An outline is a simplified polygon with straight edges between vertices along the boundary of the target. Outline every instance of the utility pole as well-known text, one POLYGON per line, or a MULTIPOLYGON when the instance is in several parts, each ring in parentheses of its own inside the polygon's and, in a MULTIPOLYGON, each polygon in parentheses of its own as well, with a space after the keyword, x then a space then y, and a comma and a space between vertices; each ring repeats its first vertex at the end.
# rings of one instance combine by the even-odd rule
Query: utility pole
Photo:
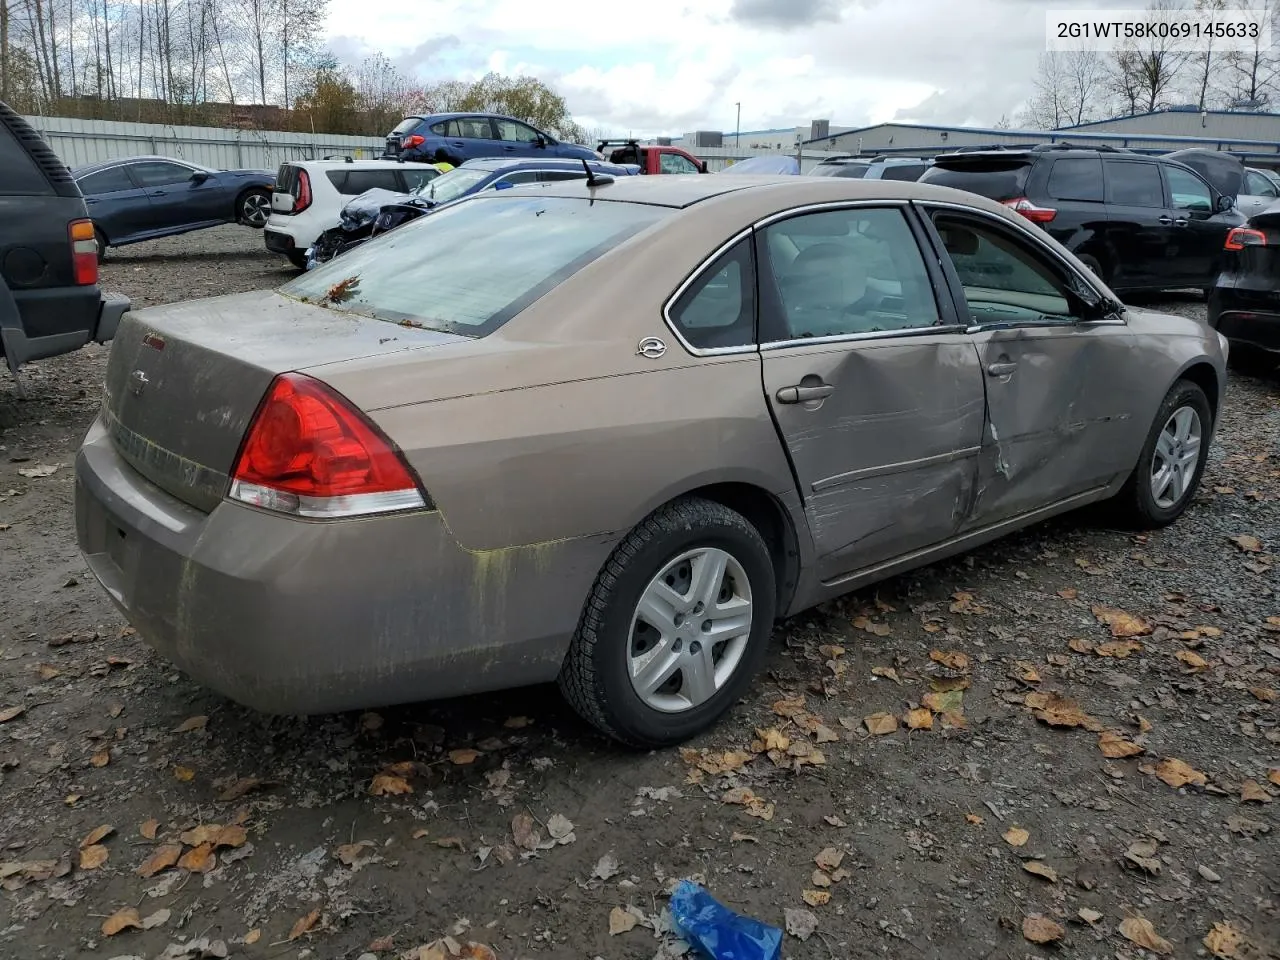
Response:
POLYGON ((740 129, 741 107, 741 102, 736 103, 737 113, 737 117, 735 125, 735 149, 740 148, 740 129))

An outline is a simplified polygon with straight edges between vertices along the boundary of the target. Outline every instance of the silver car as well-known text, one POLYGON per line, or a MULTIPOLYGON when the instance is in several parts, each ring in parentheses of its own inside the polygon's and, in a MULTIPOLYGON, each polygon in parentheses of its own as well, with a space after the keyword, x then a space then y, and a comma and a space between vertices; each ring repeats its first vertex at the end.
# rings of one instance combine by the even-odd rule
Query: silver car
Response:
POLYGON ((969 193, 916 183, 820 177, 596 177, 480 196, 406 225, 272 291, 197 301, 127 314, 112 344, 102 409, 76 460, 78 541, 98 579, 148 642, 199 680, 235 699, 268 711, 314 713, 489 691, 555 679, 581 715, 618 740, 647 747, 678 742, 709 726, 744 693, 778 618, 1082 505, 1111 499, 1119 517, 1144 528, 1172 523, 1189 505, 1201 475, 1225 385, 1225 341, 1202 322, 1127 308, 1075 257, 1012 210, 969 193))

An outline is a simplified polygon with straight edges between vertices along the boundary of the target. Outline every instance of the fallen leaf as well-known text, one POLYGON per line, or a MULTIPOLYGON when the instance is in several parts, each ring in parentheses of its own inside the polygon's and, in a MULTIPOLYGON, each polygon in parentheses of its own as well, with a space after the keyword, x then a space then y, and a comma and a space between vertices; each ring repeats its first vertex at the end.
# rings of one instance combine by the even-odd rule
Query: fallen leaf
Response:
POLYGON ((1025 846, 1029 839, 1030 835, 1028 831, 1024 829, 1015 827, 1010 827, 1003 835, 1003 839, 1012 846, 1017 847, 1025 846))
POLYGON ((141 925, 143 930, 150 930, 162 925, 170 920, 171 912, 168 908, 161 908, 143 919, 141 925))
POLYGON ((908 728, 914 730, 928 730, 932 728, 933 724, 933 715, 931 710, 925 707, 910 709, 905 717, 905 721, 908 728))
POLYGON ((1015 677, 1022 682, 1028 684, 1035 684, 1041 682, 1041 677, 1037 669, 1031 664, 1025 661, 1017 661, 1010 673, 1010 675, 1015 677))
POLYGON ((1270 782, 1280 787, 1280 768, 1273 768, 1268 771, 1268 778, 1270 782))
POLYGON ((756 753, 775 751, 786 751, 790 745, 791 739, 775 728, 762 729, 756 728, 756 739, 752 742, 751 749, 756 753))
POLYGON ((1065 588, 1057 591, 1057 595, 1063 599, 1068 600, 1073 600, 1078 598, 1078 590, 1075 588, 1065 588))
POLYGON ((179 839, 188 846, 194 847, 207 843, 212 844, 223 830, 222 824, 203 824, 181 833, 179 839))
POLYGON ((172 866, 176 865, 183 852, 183 847, 179 844, 165 844, 156 848, 150 856, 135 870, 141 877, 149 878, 172 866))
POLYGON ((260 928, 254 928, 247 933, 242 939, 242 942, 246 945, 252 945, 256 943, 260 940, 262 933, 260 928))
POLYGON ((803 891, 801 896, 805 903, 813 907, 823 906, 830 902, 831 898, 831 893, 825 890, 809 889, 803 891))
POLYGON ((173 774, 176 779, 181 782, 191 782, 195 776, 195 771, 188 767, 180 765, 173 766, 173 774))
POLYGON ((109 857, 109 852, 106 846, 95 844, 81 849, 79 855, 79 868, 83 870, 94 870, 106 863, 109 857))
POLYGON ((969 688, 971 682, 968 677, 934 677, 930 679, 930 688, 933 693, 946 693, 959 692, 969 688))
POLYGON ((387 773, 381 773, 374 776, 369 789, 369 793, 374 796, 401 795, 413 793, 413 787, 402 777, 387 773))
POLYGON ((575 839, 573 832, 573 824, 561 814, 553 814, 547 821, 546 827, 550 837, 562 844, 567 844, 575 839))
POLYGON ((204 715, 198 715, 190 717, 174 728, 173 733, 184 733, 205 730, 209 717, 204 715))
POLYGON ((1153 630, 1152 626, 1142 619, 1117 608, 1106 606, 1093 606, 1091 611, 1099 622, 1109 627, 1111 635, 1116 638, 1130 638, 1150 634, 1153 630))
POLYGON ((1247 779, 1242 783, 1241 790, 1241 802, 1272 803, 1273 799, 1269 793, 1255 780, 1251 779, 1247 779))
POLYGON ((1203 944, 1215 957, 1224 958, 1234 958, 1238 956, 1238 950, 1245 942, 1243 934, 1228 923, 1222 922, 1216 922, 1210 932, 1203 939, 1203 944))
POLYGON ((17 706, 0 709, 0 723, 6 723, 24 714, 26 710, 25 706, 17 706))
POLYGON ((1148 840, 1142 840, 1130 844, 1125 853, 1125 859, 1152 875, 1159 875, 1162 871, 1163 867, 1157 856, 1158 848, 1156 842, 1148 840))
POLYGON ((1041 915, 1033 914, 1025 917, 1022 926, 1023 936, 1027 941, 1038 944, 1052 943, 1061 940, 1065 935, 1065 929, 1057 923, 1041 915))
POLYGON ((1105 731, 1099 735, 1098 746, 1104 756, 1111 759, 1116 759, 1134 756, 1143 753, 1145 748, 1124 738, 1120 734, 1110 731, 1105 731))
POLYGON ((892 632, 892 628, 887 624, 874 622, 864 616, 856 617, 851 624, 856 628, 878 637, 884 637, 889 636, 892 632))
POLYGON ((1130 655, 1143 649, 1142 644, 1134 640, 1114 640, 1095 646, 1093 651, 1097 656, 1121 659, 1127 659, 1130 655))
POLYGON ((355 865, 359 861, 371 858, 374 854, 369 850, 376 845, 371 841, 367 840, 341 845, 336 849, 336 856, 344 865, 349 866, 355 865))
MULTIPOLYGON (((593 871, 592 876, 606 882, 611 879, 620 872, 620 865, 616 856, 612 853, 608 853, 600 858, 597 862, 593 871)), ((736 837, 741 835, 735 834, 736 837)))
POLYGON ((732 843, 746 842, 755 843, 759 842, 758 838, 752 835, 737 831, 733 831, 730 839, 732 843))
POLYGON ((114 936, 128 928, 141 929, 142 923, 137 909, 133 907, 127 907, 119 910, 102 922, 101 931, 103 935, 109 937, 114 936))
POLYGON ((114 832, 114 826, 103 824, 92 831, 88 834, 80 841, 79 846, 82 849, 99 843, 114 832))
POLYGON ((1079 909, 1077 914, 1080 919, 1089 924, 1093 925, 1103 918, 1103 914, 1090 908, 1084 907, 1079 909))
POLYGON ((784 908, 785 925, 787 933, 801 941, 805 941, 816 931, 818 924, 818 919, 811 911, 797 908, 784 908))
POLYGON ((443 838, 439 838, 434 841, 436 845, 442 848, 449 848, 456 849, 461 852, 465 852, 465 847, 461 838, 457 837, 447 837, 443 838))
POLYGON ((1277 700, 1277 694, 1274 689, 1257 686, 1249 688, 1249 692, 1258 700, 1265 703, 1275 703, 1277 700))
POLYGON ((952 690, 944 692, 932 692, 925 694, 922 698, 922 706, 933 712, 942 714, 959 711, 963 703, 963 690, 952 690))
POLYGON ((104 747, 93 754, 90 758, 90 764, 96 768, 102 768, 108 765, 110 761, 110 753, 109 748, 104 747))
POLYGON ((470 765, 482 755, 480 751, 468 748, 451 750, 448 755, 451 762, 456 765, 470 765))
POLYGON ((637 918, 624 908, 614 906, 610 912, 609 917, 609 933, 612 937, 633 930, 638 922, 637 918))
POLYGON ((819 868, 828 873, 835 871, 840 865, 844 857, 844 853, 838 849, 833 847, 828 847, 820 851, 814 858, 814 862, 819 868))
POLYGON ((898 720, 894 715, 887 713, 877 713, 863 718, 863 722, 870 734, 877 736, 893 733, 898 727, 898 720))
POLYGON ((960 591, 952 594, 953 601, 950 605, 950 612, 968 615, 975 615, 987 613, 988 609, 975 602, 974 595, 968 592, 960 591))
POLYGON ((965 814, 966 822, 972 825, 981 825, 986 822, 982 816, 970 813, 965 814))
POLYGON ((417 840, 425 838, 429 835, 429 831, 423 828, 420 828, 413 831, 412 839, 417 840))
POLYGON ((771 708, 776 715, 787 718, 792 718, 805 711, 806 703, 806 699, 804 695, 800 695, 799 697, 791 699, 782 699, 774 702, 771 708))
POLYGON ((1263 549, 1263 545, 1261 540, 1255 536, 1246 534, 1242 534, 1229 539, 1243 552, 1250 553, 1260 553, 1263 549))
POLYGON ((139 826, 139 833, 144 839, 153 840, 156 838, 159 826, 159 822, 152 817, 139 826))
POLYGON ((213 851, 213 843, 204 843, 189 850, 178 859, 177 863, 178 867, 194 873, 206 873, 213 869, 216 864, 216 857, 213 851))
POLYGON ((1150 921, 1140 917, 1128 917, 1120 922, 1119 931, 1124 937, 1139 946, 1157 953, 1173 955, 1174 949, 1172 944, 1158 935, 1150 921))
POLYGON ((1092 641, 1082 638, 1073 638, 1068 641, 1069 649, 1077 653, 1084 654, 1093 653, 1095 650, 1095 645, 1092 641))
POLYGON ((315 927, 320 918, 320 909, 313 909, 312 911, 297 920, 293 925, 287 940, 294 941, 308 933, 315 927))
POLYGON ((901 682, 897 671, 891 667, 881 667, 877 666, 872 668, 871 672, 873 676, 885 678, 897 683, 901 682))
POLYGON ((1168 758, 1159 762, 1154 769, 1155 775, 1169 786, 1179 788, 1188 784, 1203 786, 1207 784, 1207 778, 1205 774, 1195 769, 1183 761, 1175 758, 1168 758))
POLYGON ((1194 652, 1187 650, 1182 650, 1175 653, 1175 658, 1192 671, 1202 670, 1208 667, 1208 663, 1204 659, 1194 652))
POLYGON ((1047 880, 1052 883, 1056 883, 1058 879, 1056 872, 1052 868, 1040 861, 1036 860, 1024 862, 1023 867, 1024 871, 1047 880))
POLYGON ((474 942, 470 942, 462 947, 458 955, 461 960, 498 960, 496 953, 486 945, 474 942))
POLYGON ((1080 727, 1087 729, 1100 729, 1102 724, 1087 714, 1075 701, 1050 691, 1042 697, 1033 699, 1033 695, 1028 695, 1025 702, 1030 706, 1034 704, 1040 705, 1033 711, 1035 717, 1050 726, 1071 728, 1080 727))
POLYGON ((47 465, 43 464, 28 468, 21 468, 17 471, 20 476, 31 479, 48 477, 52 475, 60 468, 61 464, 47 465))
POLYGON ((52 664, 42 663, 37 665, 37 671, 42 681, 46 681, 54 679, 62 675, 62 671, 52 664))
POLYGON ((529 718, 524 716, 514 716, 507 719, 504 723, 504 727, 508 729, 522 729, 531 725, 533 721, 529 718))
POLYGON ((970 658, 962 652, 956 651, 942 651, 934 649, 929 654, 931 660, 951 670, 962 673, 970 670, 970 658))
POLYGON ((530 851, 536 850, 541 842, 541 837, 536 829, 533 817, 525 813, 521 813, 512 818, 511 827, 514 841, 517 847, 530 851))

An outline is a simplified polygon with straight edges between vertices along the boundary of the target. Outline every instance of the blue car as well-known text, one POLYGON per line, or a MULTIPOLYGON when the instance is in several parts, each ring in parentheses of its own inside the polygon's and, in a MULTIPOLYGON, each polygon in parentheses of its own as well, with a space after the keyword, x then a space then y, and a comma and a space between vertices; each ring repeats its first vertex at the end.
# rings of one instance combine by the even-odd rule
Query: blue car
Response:
POLYGON ((408 161, 447 162, 459 167, 466 161, 483 158, 502 158, 506 159, 541 158, 599 159, 596 151, 586 146, 560 142, 550 135, 514 118, 493 114, 449 113, 407 117, 386 137, 385 159, 402 159, 408 161))
POLYGON ((220 171, 186 161, 159 156, 141 156, 86 165, 72 171, 96 228, 99 258, 110 248, 229 223, 240 223, 259 229, 264 227, 270 214, 275 173, 264 170, 220 171))

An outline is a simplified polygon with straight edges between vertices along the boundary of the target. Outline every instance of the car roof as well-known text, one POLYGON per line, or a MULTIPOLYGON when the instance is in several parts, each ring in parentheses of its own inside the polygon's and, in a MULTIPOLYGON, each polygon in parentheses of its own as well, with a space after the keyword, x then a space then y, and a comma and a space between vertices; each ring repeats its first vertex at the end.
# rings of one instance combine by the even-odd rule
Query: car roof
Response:
POLYGON ((71 170, 73 177, 79 178, 85 175, 102 170, 126 164, 147 161, 161 161, 177 163, 189 167, 205 169, 214 169, 197 163, 180 158, 152 154, 121 157, 108 160, 94 162, 75 167, 71 170))
MULTIPOLYGON (((456 169, 480 169, 488 171, 533 169, 554 170, 568 169, 581 170, 583 159, 563 158, 549 158, 545 159, 529 158, 515 160, 503 158, 479 158, 465 162, 456 169)), ((587 160, 593 169, 605 172, 619 169, 628 165, 614 164, 599 160, 587 160)))
POLYGON ((430 114, 407 114, 403 119, 415 118, 420 120, 436 122, 443 120, 477 117, 482 117, 501 120, 509 120, 531 126, 527 121, 523 121, 511 116, 480 110, 467 112, 453 112, 430 114))
POLYGON ((406 166, 433 167, 435 164, 407 162, 398 160, 377 158, 348 160, 344 159, 322 159, 313 160, 302 158, 284 160, 281 164, 323 168, 376 169, 392 166, 401 167, 406 166))
POLYGON ((592 187, 585 180, 561 181, 542 186, 539 195, 637 203, 684 209, 705 200, 724 198, 731 202, 736 196, 745 206, 773 205, 779 211, 807 204, 862 200, 935 201, 963 205, 998 214, 1008 220, 1018 216, 1002 205, 966 191, 908 181, 812 177, 798 177, 790 175, 728 176, 687 174, 677 175, 625 177, 592 187))

